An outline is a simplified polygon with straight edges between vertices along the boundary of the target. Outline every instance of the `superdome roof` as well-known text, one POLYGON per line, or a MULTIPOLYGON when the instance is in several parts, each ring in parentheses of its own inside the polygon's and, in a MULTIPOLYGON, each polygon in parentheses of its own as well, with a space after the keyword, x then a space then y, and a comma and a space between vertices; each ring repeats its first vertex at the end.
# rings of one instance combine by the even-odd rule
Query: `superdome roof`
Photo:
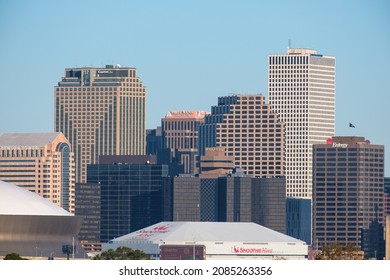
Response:
POLYGON ((29 215, 62 216, 74 216, 62 208, 42 197, 21 187, 19 187, 3 181, 0 181, 0 215, 29 215))

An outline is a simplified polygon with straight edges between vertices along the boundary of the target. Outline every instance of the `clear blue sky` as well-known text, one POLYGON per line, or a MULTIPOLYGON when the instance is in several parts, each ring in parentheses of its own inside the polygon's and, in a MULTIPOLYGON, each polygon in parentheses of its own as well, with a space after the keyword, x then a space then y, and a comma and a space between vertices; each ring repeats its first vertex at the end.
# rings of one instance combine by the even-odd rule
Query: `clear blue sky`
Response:
POLYGON ((247 1, 169 1, 44 1, 0 0, 0 132, 45 132, 54 130, 54 87, 63 75, 66 67, 97 66, 116 64, 137 68, 138 74, 147 87, 147 128, 155 128, 169 110, 190 109, 209 110, 217 101, 217 97, 234 93, 262 93, 267 96, 267 54, 285 53, 290 38, 293 47, 315 48, 320 54, 336 56, 336 135, 355 135, 364 136, 377 144, 384 144, 386 148, 386 177, 390 175, 390 0, 347 1, 334 0, 320 1, 247 1), (348 128, 349 121, 355 125, 355 129, 348 128))

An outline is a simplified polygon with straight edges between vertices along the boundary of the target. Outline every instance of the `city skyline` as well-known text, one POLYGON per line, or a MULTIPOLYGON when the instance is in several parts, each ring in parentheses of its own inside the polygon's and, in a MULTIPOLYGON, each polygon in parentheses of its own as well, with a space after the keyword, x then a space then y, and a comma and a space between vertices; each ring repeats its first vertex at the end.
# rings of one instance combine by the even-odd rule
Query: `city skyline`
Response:
MULTIPOLYGON (((0 98, 2 106, 0 112, 0 132, 54 132, 54 109, 53 90, 65 68, 91 66, 102 67, 107 64, 120 64, 127 67, 135 67, 148 92, 146 108, 146 128, 155 128, 169 110, 209 110, 217 97, 240 93, 263 93, 268 99, 267 84, 267 55, 272 54, 284 54, 291 38, 292 48, 314 48, 320 53, 336 57, 336 135, 353 135, 367 137, 372 143, 385 145, 385 161, 389 163, 390 132, 386 130, 387 124, 390 86, 385 79, 389 76, 390 57, 384 55, 390 42, 390 32, 386 29, 390 24, 390 3, 386 1, 335 1, 299 2, 275 1, 269 3, 258 1, 231 2, 225 1, 182 3, 178 1, 154 2, 115 1, 109 5, 93 1, 74 2, 20 1, 0 1, 0 34, 3 42, 0 48, 0 98), (349 128, 351 122, 356 128, 349 128)), ((385 164, 385 177, 390 175, 390 164, 385 164)))

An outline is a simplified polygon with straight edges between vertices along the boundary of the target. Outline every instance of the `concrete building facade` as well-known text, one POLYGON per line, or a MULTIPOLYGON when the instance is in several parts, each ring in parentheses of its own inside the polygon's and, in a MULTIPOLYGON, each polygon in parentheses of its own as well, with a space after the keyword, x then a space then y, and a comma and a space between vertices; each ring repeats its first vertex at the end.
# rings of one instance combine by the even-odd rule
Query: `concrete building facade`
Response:
POLYGON ((266 104, 264 96, 260 94, 239 94, 235 95, 218 98, 218 105, 212 106, 211 113, 205 117, 205 122, 199 127, 199 155, 203 156, 207 147, 224 147, 226 150, 226 155, 234 157, 234 161, 235 167, 243 169, 247 175, 266 177, 278 177, 284 175, 284 125, 280 122, 276 113, 271 112, 270 106, 266 104))
POLYGON ((83 218, 83 223, 80 229, 78 237, 81 243, 83 249, 87 252, 100 251, 101 247, 100 238, 101 198, 100 184, 93 183, 89 184, 85 183, 77 183, 75 189, 75 216, 79 216, 83 218))
POLYGON ((337 243, 344 246, 348 244, 359 247, 364 253, 365 258, 373 258, 384 259, 384 235, 383 212, 384 180, 384 146, 371 144, 364 137, 346 136, 335 137, 327 140, 327 144, 315 144, 313 150, 313 245, 319 248, 324 245, 337 243))
POLYGON ((173 221, 198 221, 221 222, 253 222, 283 233, 286 233, 285 220, 286 219, 285 208, 286 203, 285 196, 285 178, 257 178, 232 174, 227 176, 221 176, 217 178, 206 178, 190 176, 175 177, 173 181, 173 221))
POLYGON ((205 155, 200 157, 200 163, 199 161, 200 168, 200 172, 199 176, 202 178, 215 178, 221 175, 225 175, 232 172, 234 168, 234 156, 226 156, 226 149, 223 147, 210 147, 205 149, 205 155))
POLYGON ((85 184, 86 178, 87 165, 98 163, 98 155, 140 155, 145 154, 145 111, 146 89, 136 73, 136 69, 109 65, 104 68, 94 68, 90 67, 65 69, 65 75, 54 89, 55 112, 54 121, 55 131, 63 133, 71 143, 75 154, 76 182, 85 184))
POLYGON ((0 134, 0 180, 8 182, 34 192, 70 212, 74 213, 74 164, 72 148, 69 142, 63 134, 58 133, 6 133, 0 134))
POLYGON ((184 173, 189 174, 197 174, 198 170, 196 157, 198 153, 198 131, 199 127, 204 121, 204 117, 210 113, 203 111, 171 111, 161 120, 162 142, 162 148, 170 149, 173 157, 176 157, 178 162, 184 165, 184 173))
POLYGON ((279 115, 280 120, 285 124, 285 168, 287 183, 287 196, 292 197, 312 199, 312 144, 322 144, 327 138, 334 136, 335 128, 335 57, 319 55, 316 50, 302 49, 288 49, 286 54, 268 55, 268 93, 271 110, 279 115))

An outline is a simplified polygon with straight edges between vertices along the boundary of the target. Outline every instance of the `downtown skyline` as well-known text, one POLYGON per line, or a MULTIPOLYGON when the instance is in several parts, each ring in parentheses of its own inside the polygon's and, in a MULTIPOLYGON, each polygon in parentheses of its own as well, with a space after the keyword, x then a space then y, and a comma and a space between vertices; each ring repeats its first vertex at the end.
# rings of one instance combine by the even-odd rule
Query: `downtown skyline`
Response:
MULTIPOLYGON (((0 98, 1 102, 0 123, 0 132, 54 132, 54 111, 53 88, 63 74, 63 68, 88 66, 103 67, 107 64, 118 64, 136 68, 139 76, 147 88, 146 107, 146 128, 156 128, 169 110, 209 110, 217 97, 242 93, 246 94, 263 93, 268 100, 267 83, 267 55, 272 54, 285 54, 290 38, 292 48, 315 48, 320 53, 336 57, 336 135, 353 135, 365 137, 375 144, 390 146, 390 133, 387 129, 389 98, 386 94, 390 91, 390 87, 387 82, 389 57, 384 55, 390 42, 390 34, 386 28, 390 22, 387 13, 390 9, 389 3, 385 1, 346 1, 342 3, 318 1, 311 5, 306 1, 293 2, 279 1, 275 3, 244 1, 241 5, 231 1, 200 2, 183 4, 177 1, 168 1, 163 4, 152 1, 142 3, 130 1, 114 1, 113 5, 95 4, 94 13, 89 13, 90 0, 77 4, 77 11, 73 10, 75 2, 52 3, 41 0, 33 3, 26 1, 0 1, 0 33, 3 43, 0 49, 0 98), (350 122, 354 124, 355 128, 347 127, 350 122)), ((389 176, 390 164, 385 164, 385 176, 389 176)), ((389 162, 389 153, 386 149, 385 161, 389 162)))

